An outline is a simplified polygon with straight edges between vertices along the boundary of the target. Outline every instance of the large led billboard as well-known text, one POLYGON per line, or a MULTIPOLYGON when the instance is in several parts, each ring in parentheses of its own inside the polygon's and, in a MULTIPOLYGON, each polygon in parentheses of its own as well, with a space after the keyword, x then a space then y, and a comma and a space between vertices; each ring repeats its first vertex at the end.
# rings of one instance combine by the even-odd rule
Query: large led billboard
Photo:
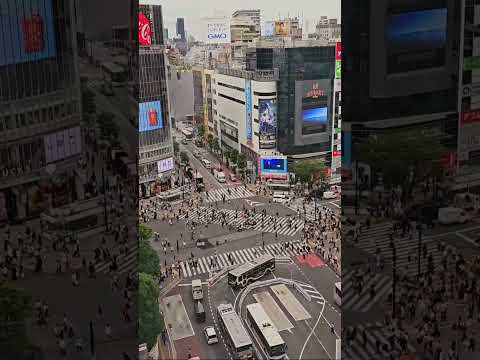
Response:
POLYGON ((148 17, 144 14, 141 12, 138 13, 139 27, 138 31, 139 37, 139 44, 142 46, 151 46, 152 42, 152 39, 151 34, 152 36, 150 21, 148 17))
POLYGON ((172 170, 174 167, 174 161, 172 157, 168 157, 170 158, 163 159, 157 162, 158 168, 158 172, 159 174, 172 170))
POLYGON ((421 68, 429 68, 443 66, 446 61, 447 33, 447 22, 448 18, 447 8, 439 8, 434 9, 414 11, 392 14, 387 18, 387 73, 396 73, 417 70, 421 68))
POLYGON ((82 146, 81 142, 82 136, 80 127, 74 127, 46 135, 44 137, 45 161, 47 164, 55 162, 80 154, 82 151, 82 146))
POLYGON ((275 35, 280 36, 288 36, 289 34, 289 22, 285 21, 276 21, 275 24, 275 35))
POLYGON ((286 174, 288 171, 287 159, 284 157, 262 157, 260 161, 261 165, 261 173, 262 175, 269 174, 286 174))
POLYGON ((0 66, 41 60, 56 56, 56 50, 54 26, 52 0, 2 0, 0 3, 0 20, 1 44, 11 44, 11 46, 0 46, 0 66))
POLYGON ((245 111, 246 119, 246 138, 248 143, 252 142, 253 129, 252 128, 252 103, 251 84, 251 80, 247 79, 245 81, 245 99, 246 113, 245 111))
POLYGON ((264 32, 264 36, 269 37, 271 37, 275 35, 275 21, 269 21, 265 22, 264 32))
POLYGON ((144 132, 163 128, 163 123, 161 105, 161 101, 151 101, 153 102, 139 103, 139 132, 144 132))
POLYGON ((328 107, 315 107, 317 108, 303 109, 303 115, 302 134, 306 135, 307 134, 313 134, 321 132, 326 132, 327 128, 328 120, 328 107))
POLYGON ((275 99, 259 99, 258 112, 259 110, 259 149, 271 149, 276 147, 277 119, 277 107, 275 99))
POLYGON ((203 19, 205 28, 205 44, 229 44, 231 39, 230 26, 230 20, 225 17, 209 17, 203 19))

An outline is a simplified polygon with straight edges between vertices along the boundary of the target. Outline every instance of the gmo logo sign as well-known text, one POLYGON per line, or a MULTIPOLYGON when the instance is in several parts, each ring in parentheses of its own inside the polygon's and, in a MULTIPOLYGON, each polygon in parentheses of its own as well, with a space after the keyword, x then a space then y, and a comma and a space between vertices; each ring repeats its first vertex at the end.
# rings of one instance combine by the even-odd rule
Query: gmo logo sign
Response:
POLYGON ((218 33, 216 34, 208 34, 208 39, 225 39, 227 38, 227 34, 225 33, 218 33))

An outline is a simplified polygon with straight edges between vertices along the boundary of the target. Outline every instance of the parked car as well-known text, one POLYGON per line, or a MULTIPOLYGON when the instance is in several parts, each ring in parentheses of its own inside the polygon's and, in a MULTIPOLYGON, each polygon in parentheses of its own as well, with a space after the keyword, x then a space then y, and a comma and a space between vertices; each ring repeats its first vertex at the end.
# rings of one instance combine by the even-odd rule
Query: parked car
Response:
POLYGON ((466 211, 460 208, 450 207, 439 208, 438 215, 438 219, 439 223, 444 225, 457 224, 463 224, 469 222, 470 218, 466 211))

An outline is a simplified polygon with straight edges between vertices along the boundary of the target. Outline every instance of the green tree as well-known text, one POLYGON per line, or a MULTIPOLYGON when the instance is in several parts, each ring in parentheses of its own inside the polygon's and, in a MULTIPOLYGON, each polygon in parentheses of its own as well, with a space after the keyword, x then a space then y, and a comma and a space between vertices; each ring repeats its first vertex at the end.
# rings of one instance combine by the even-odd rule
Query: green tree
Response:
POLYGON ((81 98, 82 104, 82 117, 84 122, 89 126, 93 125, 92 124, 93 115, 95 114, 96 110, 95 98, 95 94, 85 86, 82 86, 81 98))
POLYGON ((97 123, 99 127, 101 136, 102 138, 107 139, 111 141, 117 141, 119 133, 119 128, 115 121, 115 114, 108 112, 101 112, 97 118, 97 123))
POLYGON ((372 169, 371 173, 381 173, 385 189, 401 188, 402 196, 402 202, 407 202, 412 199, 414 186, 429 177, 437 179, 441 178, 442 171, 441 166, 441 158, 445 151, 444 147, 434 138, 422 134, 418 132, 403 132, 379 136, 372 136, 365 142, 354 147, 354 152, 358 154, 357 159, 370 165, 372 169))
POLYGON ((155 278, 148 274, 143 273, 139 273, 139 301, 138 305, 139 309, 139 327, 138 331, 140 343, 146 342, 149 348, 151 348, 155 345, 158 337, 164 329, 164 323, 159 311, 159 299, 158 301, 159 291, 155 278))
POLYGON ((214 138, 212 142, 212 150, 216 153, 218 154, 219 153, 221 149, 220 148, 219 140, 218 138, 214 138))
POLYGON ((175 153, 176 155, 179 151, 179 145, 177 141, 173 141, 174 154, 175 153))
POLYGON ((234 149, 233 148, 230 152, 230 159, 232 164, 237 165, 237 161, 238 161, 239 154, 238 150, 234 149))
POLYGON ((247 165, 246 155, 242 153, 239 153, 237 159, 237 164, 238 168, 241 173, 244 173, 247 165))
POLYGON ((200 127, 199 125, 197 129, 198 133, 198 137, 199 137, 203 138, 205 134, 205 129, 203 125, 200 125, 200 127))
POLYGON ((33 360, 43 360, 44 356, 39 348, 31 344, 26 332, 25 324, 26 318, 31 317, 31 298, 18 290, 11 287, 5 284, 0 284, 0 352, 2 359, 33 360))
POLYGON ((325 178, 325 171, 326 167, 324 161, 320 159, 307 159, 303 160, 300 160, 294 163, 293 170, 297 180, 308 185, 308 187, 317 182, 322 182, 325 178))
POLYGON ((158 279, 160 275, 160 260, 158 254, 152 247, 149 241, 144 239, 140 239, 139 244, 138 271, 141 273, 145 273, 150 275, 158 279))
POLYGON ((207 143, 210 150, 212 150, 214 137, 210 132, 207 136, 207 143))
POLYGON ((139 227, 139 238, 143 240, 149 240, 153 235, 153 230, 145 225, 144 224, 140 224, 139 227))
POLYGON ((180 159, 182 163, 184 163, 188 164, 189 162, 189 157, 187 153, 188 152, 182 151, 180 153, 180 159))
POLYGON ((223 153, 224 159, 225 157, 226 166, 229 167, 230 165, 230 160, 231 150, 228 148, 226 148, 223 153))

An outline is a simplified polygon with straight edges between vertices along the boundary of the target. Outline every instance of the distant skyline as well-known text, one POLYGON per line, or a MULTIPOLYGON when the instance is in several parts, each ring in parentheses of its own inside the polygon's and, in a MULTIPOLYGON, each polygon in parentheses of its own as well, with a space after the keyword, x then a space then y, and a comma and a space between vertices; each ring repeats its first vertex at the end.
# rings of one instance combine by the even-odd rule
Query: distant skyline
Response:
POLYGON ((261 13, 261 20, 262 30, 265 21, 274 20, 279 18, 294 17, 296 16, 308 22, 309 31, 313 31, 314 26, 321 16, 326 16, 330 18, 337 18, 340 23, 341 17, 341 0, 302 0, 290 1, 266 0, 259 1, 257 0, 204 0, 200 1, 196 0, 139 0, 143 4, 153 4, 162 5, 164 24, 168 29, 170 38, 176 36, 176 19, 182 16, 185 20, 185 28, 187 35, 192 35, 198 40, 202 40, 203 35, 202 18, 212 16, 225 16, 230 17, 235 10, 246 9, 260 9, 261 13))

